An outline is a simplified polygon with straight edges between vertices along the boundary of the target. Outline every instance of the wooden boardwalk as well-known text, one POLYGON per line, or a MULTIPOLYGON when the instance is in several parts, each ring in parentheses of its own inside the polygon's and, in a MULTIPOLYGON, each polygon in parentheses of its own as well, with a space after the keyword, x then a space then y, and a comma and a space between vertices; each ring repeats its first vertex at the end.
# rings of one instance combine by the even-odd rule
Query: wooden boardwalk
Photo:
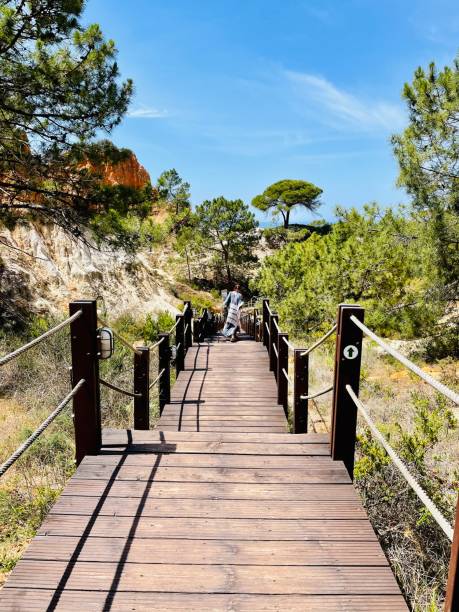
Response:
POLYGON ((277 404, 276 387, 262 345, 249 341, 232 344, 215 341, 189 349, 185 369, 180 374, 156 431, 105 430, 100 455, 85 457, 0 594, 0 610, 68 610, 76 611, 123 610, 327 611, 332 610, 391 611, 408 609, 343 464, 331 460, 328 440, 320 434, 289 435, 283 409, 277 404))

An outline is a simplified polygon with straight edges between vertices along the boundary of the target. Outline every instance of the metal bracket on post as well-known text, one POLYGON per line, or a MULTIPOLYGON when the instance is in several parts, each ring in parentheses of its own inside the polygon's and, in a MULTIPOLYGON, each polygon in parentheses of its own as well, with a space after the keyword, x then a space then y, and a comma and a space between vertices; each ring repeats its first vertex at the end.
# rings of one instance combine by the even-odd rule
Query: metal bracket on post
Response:
POLYGON ((269 317, 269 351, 270 371, 274 372, 277 381, 277 359, 275 347, 277 351, 277 327, 274 321, 278 322, 278 316, 276 313, 272 313, 269 317))
POLYGON ((357 396, 359 392, 359 386, 362 346, 362 331, 349 319, 353 315, 363 323, 364 315, 364 309, 356 305, 341 304, 338 309, 333 400, 332 411, 331 452, 333 459, 343 461, 352 480, 353 478, 355 445, 356 441, 357 409, 346 390, 346 385, 350 385, 357 396))
POLYGON ((308 429, 308 400, 301 398, 308 395, 308 380, 309 358, 308 354, 304 355, 304 349, 294 349, 294 382, 293 405, 293 430, 295 434, 300 433, 307 433, 308 429))
POLYGON ((185 350, 184 315, 182 314, 176 316, 177 325, 176 328, 176 372, 177 376, 184 368, 185 350))
POLYGON ((278 333, 278 343, 277 377, 278 397, 278 403, 283 406, 286 418, 288 418, 288 381, 285 374, 286 372, 288 375, 288 347, 284 339, 288 340, 288 333, 278 333))
POLYGON ((164 372, 161 376, 158 383, 159 387, 159 404, 160 414, 162 414, 165 405, 170 403, 170 338, 169 333, 162 333, 157 336, 159 340, 163 339, 159 345, 158 376, 164 369, 164 372))
POLYGON ((134 398, 134 429, 141 430, 149 430, 149 414, 150 410, 149 391, 149 377, 150 351, 148 347, 137 347, 138 352, 134 353, 134 392, 136 395, 134 398))
POLYGON ((262 304, 262 340, 263 344, 267 349, 269 353, 269 335, 267 330, 267 326, 269 326, 269 299, 263 299, 262 304))
POLYGON ((97 304, 95 300, 72 301, 69 305, 69 312, 71 316, 81 309, 82 315, 73 321, 70 327, 72 366, 72 377, 74 384, 84 379, 85 383, 80 389, 73 399, 73 405, 76 461, 77 465, 81 462, 85 455, 98 454, 102 441, 100 406, 99 371, 97 340, 97 304))

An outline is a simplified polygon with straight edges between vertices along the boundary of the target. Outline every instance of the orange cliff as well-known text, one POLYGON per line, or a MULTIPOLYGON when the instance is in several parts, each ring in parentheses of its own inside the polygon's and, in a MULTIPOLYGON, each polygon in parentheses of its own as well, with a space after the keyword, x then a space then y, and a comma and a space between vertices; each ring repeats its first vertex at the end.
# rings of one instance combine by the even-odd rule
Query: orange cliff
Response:
POLYGON ((106 162, 97 167, 95 167, 88 161, 81 166, 100 172, 102 179, 102 183, 106 185, 122 185, 137 189, 141 189, 151 182, 150 175, 137 159, 133 152, 129 157, 117 163, 106 162))

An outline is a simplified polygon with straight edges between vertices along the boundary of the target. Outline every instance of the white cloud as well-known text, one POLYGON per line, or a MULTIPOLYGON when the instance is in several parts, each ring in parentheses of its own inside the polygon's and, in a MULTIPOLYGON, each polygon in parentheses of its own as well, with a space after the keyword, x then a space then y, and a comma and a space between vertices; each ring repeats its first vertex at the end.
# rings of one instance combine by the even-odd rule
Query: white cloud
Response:
POLYGON ((339 88, 323 77, 305 73, 286 70, 282 72, 288 81, 293 84, 297 92, 303 100, 310 104, 317 106, 320 113, 319 117, 324 121, 328 119, 334 120, 339 119, 364 130, 373 129, 383 129, 389 131, 399 130, 406 122, 406 118, 401 106, 382 101, 365 101, 339 88))
POLYGON ((163 118, 169 115, 168 110, 162 110, 150 107, 141 107, 127 112, 127 116, 133 118, 150 119, 154 119, 163 118))

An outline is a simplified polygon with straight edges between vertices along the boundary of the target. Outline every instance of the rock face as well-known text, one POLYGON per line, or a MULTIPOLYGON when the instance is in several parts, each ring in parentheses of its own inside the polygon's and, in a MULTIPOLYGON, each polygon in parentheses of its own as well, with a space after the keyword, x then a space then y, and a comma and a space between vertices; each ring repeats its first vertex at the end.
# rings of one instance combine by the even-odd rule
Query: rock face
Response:
POLYGON ((117 185, 122 185, 136 189, 140 189, 152 182, 149 174, 143 166, 139 162, 133 152, 129 157, 115 164, 107 162, 98 167, 94 167, 89 161, 82 165, 85 167, 90 168, 101 174, 102 178, 102 183, 110 186, 117 185))
POLYGON ((68 236, 59 227, 37 224, 20 224, 12 231, 4 229, 0 232, 0 277, 1 293, 5 300, 17 299, 32 312, 59 314, 68 312, 68 302, 75 299, 88 299, 102 297, 110 320, 128 311, 135 317, 149 313, 153 315, 165 310, 177 315, 179 302, 172 293, 173 282, 165 270, 164 254, 141 253, 131 257, 122 251, 112 250, 95 250, 68 236), (1 242, 26 252, 6 247, 1 242))

